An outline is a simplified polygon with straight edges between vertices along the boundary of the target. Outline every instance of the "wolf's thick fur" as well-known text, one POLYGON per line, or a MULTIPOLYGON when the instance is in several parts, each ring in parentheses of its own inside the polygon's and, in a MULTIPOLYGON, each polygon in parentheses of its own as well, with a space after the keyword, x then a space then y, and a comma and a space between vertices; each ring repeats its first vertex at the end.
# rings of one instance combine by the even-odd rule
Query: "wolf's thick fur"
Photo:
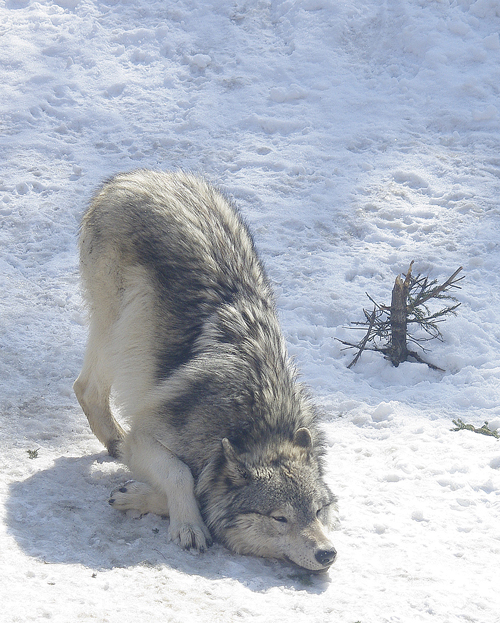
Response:
POLYGON ((335 499, 323 480, 323 442, 313 409, 289 359, 277 317, 271 289, 249 233, 237 211, 223 195, 200 178, 182 173, 163 173, 141 170, 113 178, 99 189, 83 219, 80 238, 80 269, 90 316, 90 333, 82 371, 73 388, 95 434, 112 455, 122 458, 139 482, 128 483, 113 493, 110 503, 121 510, 132 509, 170 516, 170 537, 182 546, 203 550, 213 537, 236 552, 285 559, 312 571, 328 568, 337 555, 325 531, 330 527, 335 499), (126 433, 111 414, 110 391, 130 429, 126 433))

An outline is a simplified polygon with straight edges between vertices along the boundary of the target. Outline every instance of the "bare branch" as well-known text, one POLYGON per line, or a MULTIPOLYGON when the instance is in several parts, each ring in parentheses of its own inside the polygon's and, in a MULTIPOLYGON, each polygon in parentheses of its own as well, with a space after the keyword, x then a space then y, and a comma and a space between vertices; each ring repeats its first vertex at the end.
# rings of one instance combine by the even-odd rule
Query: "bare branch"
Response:
POLYGON ((376 317, 376 308, 374 308, 369 320, 369 324, 367 332, 365 336, 361 341, 358 346, 359 349, 357 354, 353 360, 348 366, 349 369, 356 364, 359 359, 369 340, 370 336, 376 317))

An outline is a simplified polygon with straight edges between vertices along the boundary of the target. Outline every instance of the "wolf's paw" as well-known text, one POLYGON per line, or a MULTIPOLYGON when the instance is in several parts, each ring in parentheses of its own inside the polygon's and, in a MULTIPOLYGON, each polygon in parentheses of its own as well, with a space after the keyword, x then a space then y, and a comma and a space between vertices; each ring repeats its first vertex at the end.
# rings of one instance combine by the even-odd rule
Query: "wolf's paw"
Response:
POLYGON ((194 549, 203 552, 212 544, 212 539, 208 530, 202 521, 195 523, 183 523, 170 519, 169 535, 172 541, 178 544, 184 549, 194 549))
POLYGON ((131 480, 120 487, 112 491, 110 498, 108 501, 111 506, 118 510, 125 511, 133 509, 138 511, 142 514, 150 512, 149 509, 148 499, 151 494, 151 487, 147 484, 131 480))

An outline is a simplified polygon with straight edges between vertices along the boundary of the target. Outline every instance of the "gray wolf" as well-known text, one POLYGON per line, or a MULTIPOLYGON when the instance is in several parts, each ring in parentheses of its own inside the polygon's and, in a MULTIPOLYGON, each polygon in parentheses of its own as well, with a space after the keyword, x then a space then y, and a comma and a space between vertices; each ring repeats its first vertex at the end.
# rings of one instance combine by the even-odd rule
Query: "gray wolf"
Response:
POLYGON ((120 510, 134 509, 169 516, 169 537, 183 547, 204 550, 213 538, 235 552, 286 560, 310 571, 326 570, 337 556, 329 536, 336 501, 324 480, 324 443, 313 406, 289 358, 279 323, 270 285, 251 236, 238 211, 224 195, 202 179, 189 174, 140 170, 115 176, 97 191, 82 221, 79 241, 81 278, 90 318, 89 337, 82 370, 73 389, 96 437, 106 446, 110 454, 123 460, 137 479, 113 492, 109 504, 120 510), (122 421, 127 422, 127 433, 111 412, 110 395, 122 421))

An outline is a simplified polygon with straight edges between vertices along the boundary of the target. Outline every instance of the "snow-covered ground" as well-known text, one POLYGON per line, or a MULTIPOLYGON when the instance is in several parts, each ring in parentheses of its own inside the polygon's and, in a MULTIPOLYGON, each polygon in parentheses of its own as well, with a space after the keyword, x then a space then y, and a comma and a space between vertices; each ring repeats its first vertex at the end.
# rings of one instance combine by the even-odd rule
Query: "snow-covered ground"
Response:
POLYGON ((375 623, 450 622, 499 623, 500 614, 500 440, 466 431, 452 432, 452 418, 500 429, 500 0, 39 0, 0 0, 0 97, 1 101, 0 240, 1 448, 0 621, 199 622, 375 623), (166 541, 166 522, 149 515, 137 521, 113 510, 106 502, 109 491, 129 476, 124 468, 105 457, 70 389, 78 373, 86 336, 77 273, 76 235, 79 219, 94 188, 108 175, 137 167, 182 168, 201 172, 232 195, 248 220, 275 287, 288 344, 323 412, 329 443, 328 480, 340 499, 341 526, 336 536, 339 559, 326 577, 301 576, 282 563, 233 555, 218 545, 201 556, 184 552, 166 541), (446 373, 412 362, 394 368, 377 353, 365 353, 353 369, 346 368, 354 353, 344 351, 336 338, 353 338, 346 328, 369 304, 365 291, 381 302, 389 302, 392 283, 414 258, 416 271, 444 281, 458 266, 464 266, 459 313, 442 325, 444 343, 432 342, 427 357, 446 373))

